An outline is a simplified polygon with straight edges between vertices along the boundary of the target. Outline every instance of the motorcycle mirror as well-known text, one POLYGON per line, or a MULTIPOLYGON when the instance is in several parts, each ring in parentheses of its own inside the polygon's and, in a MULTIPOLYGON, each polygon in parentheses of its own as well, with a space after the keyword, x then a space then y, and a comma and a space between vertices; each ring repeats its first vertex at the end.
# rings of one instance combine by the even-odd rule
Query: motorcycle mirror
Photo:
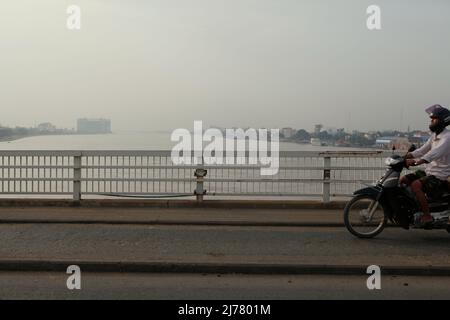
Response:
POLYGON ((412 152, 416 150, 417 148, 415 144, 412 144, 408 150, 408 152, 412 152))

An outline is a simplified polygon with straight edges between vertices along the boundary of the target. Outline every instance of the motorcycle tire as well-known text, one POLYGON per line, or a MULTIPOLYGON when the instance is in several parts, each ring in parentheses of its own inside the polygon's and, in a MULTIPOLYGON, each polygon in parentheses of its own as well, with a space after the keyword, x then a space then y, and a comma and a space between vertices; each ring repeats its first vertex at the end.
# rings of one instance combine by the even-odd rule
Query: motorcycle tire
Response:
POLYGON ((382 210, 383 216, 381 221, 377 227, 373 231, 369 232, 361 232, 355 227, 351 221, 350 214, 352 208, 357 202, 367 201, 371 202, 376 201, 375 197, 371 195, 357 195, 348 202, 344 210, 344 222, 346 227, 350 233, 359 238, 363 238, 367 239, 369 238, 373 238, 379 234, 383 231, 387 224, 388 218, 384 209, 381 203, 378 203, 376 209, 380 208, 382 210))

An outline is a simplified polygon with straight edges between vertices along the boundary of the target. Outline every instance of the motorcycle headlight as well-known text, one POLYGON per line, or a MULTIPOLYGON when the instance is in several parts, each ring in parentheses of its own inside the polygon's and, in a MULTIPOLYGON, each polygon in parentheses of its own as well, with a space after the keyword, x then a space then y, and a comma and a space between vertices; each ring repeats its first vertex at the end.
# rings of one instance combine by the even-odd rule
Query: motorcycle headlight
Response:
POLYGON ((392 166, 397 164, 401 162, 402 161, 404 160, 401 158, 396 158, 390 157, 385 160, 385 164, 388 166, 392 166))

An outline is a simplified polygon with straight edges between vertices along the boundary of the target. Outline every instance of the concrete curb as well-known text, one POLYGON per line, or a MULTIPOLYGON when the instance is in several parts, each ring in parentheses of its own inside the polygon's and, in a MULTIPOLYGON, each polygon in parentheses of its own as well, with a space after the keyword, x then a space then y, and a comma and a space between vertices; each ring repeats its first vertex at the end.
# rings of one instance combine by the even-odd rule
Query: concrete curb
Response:
POLYGON ((139 199, 87 199, 78 201, 63 199, 6 199, 0 199, 0 207, 94 207, 142 207, 165 208, 240 208, 267 209, 343 209, 347 202, 343 201, 337 201, 326 203, 320 201, 304 200, 224 200, 205 200, 201 202, 194 200, 187 200, 139 199))
POLYGON ((57 220, 17 219, 0 219, 0 224, 86 224, 91 225, 91 224, 114 225, 155 225, 162 226, 166 225, 168 226, 172 225, 195 226, 218 226, 267 227, 345 227, 344 223, 332 223, 326 222, 322 223, 318 222, 280 222, 276 221, 272 222, 268 221, 267 222, 237 221, 201 221, 183 220, 161 221, 128 221, 94 220, 57 220))
MULTIPOLYGON (((213 274, 236 274, 281 275, 292 274, 327 275, 354 275, 367 276, 367 266, 355 265, 322 265, 288 264, 240 263, 196 263, 174 262, 126 262, 122 261, 112 262, 86 261, 65 261, 57 260, 53 261, 33 260, 2 260, 0 263, 0 271, 45 272, 66 272, 68 266, 73 265, 79 266, 82 272, 111 272, 134 273, 190 273, 213 274)), ((450 276, 450 266, 384 266, 380 265, 382 275, 423 276, 450 276)))

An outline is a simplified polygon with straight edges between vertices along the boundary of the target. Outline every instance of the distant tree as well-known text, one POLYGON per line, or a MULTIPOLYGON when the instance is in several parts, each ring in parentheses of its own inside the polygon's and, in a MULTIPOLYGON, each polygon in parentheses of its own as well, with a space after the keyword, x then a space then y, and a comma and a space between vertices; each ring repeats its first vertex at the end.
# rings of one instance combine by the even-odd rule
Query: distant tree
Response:
POLYGON ((0 137, 8 137, 12 135, 13 134, 13 130, 10 128, 5 127, 1 127, 0 130, 0 137))
POLYGON ((331 135, 326 131, 322 131, 318 134, 318 138, 322 140, 330 140, 334 137, 331 135))
POLYGON ((355 133, 351 135, 349 141, 352 145, 363 146, 371 146, 375 144, 375 139, 371 138, 370 139, 366 137, 365 136, 364 134, 360 133, 355 133))
POLYGON ((17 127, 14 129, 14 133, 20 135, 27 135, 29 133, 29 129, 27 128, 21 127, 17 127))
POLYGON ((294 134, 292 138, 296 140, 309 140, 311 139, 311 135, 306 130, 302 129, 300 129, 294 134))
POLYGON ((336 140, 340 140, 345 139, 346 134, 344 130, 345 129, 338 129, 337 133, 334 135, 334 139, 336 140))

